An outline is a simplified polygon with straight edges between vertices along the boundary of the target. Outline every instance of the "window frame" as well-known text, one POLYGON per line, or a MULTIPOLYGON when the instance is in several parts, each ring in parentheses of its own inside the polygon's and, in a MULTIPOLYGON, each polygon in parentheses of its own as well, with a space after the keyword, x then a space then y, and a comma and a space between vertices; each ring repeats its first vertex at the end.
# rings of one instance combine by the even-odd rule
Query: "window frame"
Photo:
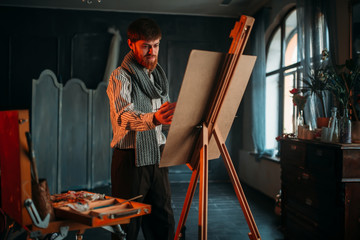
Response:
MULTIPOLYGON (((270 76, 277 74, 279 75, 279 93, 278 120, 279 118, 278 125, 278 135, 282 134, 284 126, 284 87, 285 79, 286 75, 295 74, 296 71, 296 78, 294 84, 295 87, 298 87, 300 83, 300 78, 301 72, 300 70, 301 66, 301 62, 299 61, 299 57, 297 57, 297 62, 289 65, 285 67, 285 59, 286 47, 289 42, 292 38, 297 33, 297 27, 292 30, 291 35, 290 33, 286 39, 285 34, 286 21, 293 12, 297 10, 296 5, 286 11, 277 25, 273 28, 271 33, 266 43, 266 64, 268 59, 269 49, 277 31, 278 31, 280 27, 280 52, 281 50, 280 59, 280 67, 277 69, 266 73, 266 80, 270 76), (297 69, 291 73, 285 73, 291 69, 297 69)), ((297 116, 297 112, 294 106, 293 111, 293 120, 295 120, 297 116)), ((275 149, 275 150, 279 149, 279 146, 275 149)))
MULTIPOLYGON (((285 99, 285 77, 289 74, 296 74, 293 81, 293 87, 298 88, 302 87, 302 83, 301 79, 303 78, 304 70, 304 64, 298 55, 297 57, 297 62, 287 66, 285 66, 285 58, 286 48, 295 33, 302 34, 297 31, 298 27, 298 20, 295 28, 288 35, 285 39, 285 32, 286 22, 288 18, 293 12, 298 10, 294 5, 293 7, 289 9, 283 14, 278 23, 272 30, 266 43, 266 65, 269 56, 269 52, 271 45, 276 33, 280 30, 280 52, 281 50, 280 59, 280 68, 269 72, 265 74, 266 78, 270 77, 276 74, 279 76, 279 83, 278 100, 279 104, 278 109, 278 134, 280 135, 284 133, 284 120, 286 116, 284 111, 285 99), (289 69, 293 69, 292 73, 286 73, 289 69)), ((319 12, 316 18, 316 24, 315 29, 320 24, 322 31, 311 32, 314 34, 319 34, 319 49, 330 49, 329 29, 323 12, 319 12)), ((310 66, 314 66, 314 60, 318 58, 322 54, 319 52, 313 53, 314 49, 310 43, 304 45, 310 51, 305 51, 305 54, 309 54, 309 62, 310 66)), ((293 106, 292 122, 295 122, 298 114, 297 107, 293 106)), ((292 132, 296 132, 295 128, 292 132)), ((276 148, 279 149, 279 144, 276 148)), ((310 104, 316 104, 315 102, 310 104)))

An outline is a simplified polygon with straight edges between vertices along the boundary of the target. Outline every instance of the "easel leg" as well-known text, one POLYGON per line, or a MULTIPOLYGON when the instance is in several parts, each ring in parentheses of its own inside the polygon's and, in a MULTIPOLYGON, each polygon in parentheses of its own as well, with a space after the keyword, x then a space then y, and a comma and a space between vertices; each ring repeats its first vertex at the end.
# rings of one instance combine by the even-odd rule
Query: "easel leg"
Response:
POLYGON ((202 130, 202 145, 199 158, 200 158, 199 164, 194 168, 186 196, 174 239, 177 240, 181 239, 182 235, 181 233, 184 227, 189 211, 194 194, 195 194, 196 186, 200 174, 199 204, 199 224, 198 222, 199 230, 199 239, 203 240, 207 239, 207 224, 208 202, 208 129, 204 123, 202 130))
POLYGON ((200 175, 199 198, 199 220, 198 218, 199 224, 198 223, 199 228, 199 233, 198 231, 199 240, 206 240, 207 238, 207 230, 208 202, 208 128, 203 125, 202 137, 203 143, 200 153, 200 159, 199 163, 200 171, 200 175))
MULTIPOLYGON (((177 240, 181 239, 181 232, 185 224, 190 207, 195 191, 197 182, 200 175, 199 201, 198 240, 207 240, 208 198, 208 129, 203 123, 202 134, 202 142, 199 159, 199 164, 194 168, 184 204, 174 239, 177 240)), ((247 201, 229 154, 226 147, 225 143, 216 126, 215 127, 213 132, 220 151, 233 186, 246 220, 250 230, 248 235, 250 240, 261 240, 261 238, 247 201)))
POLYGON ((248 225, 250 230, 249 237, 250 240, 261 240, 260 234, 257 227, 249 206, 244 193, 232 161, 228 152, 224 141, 216 125, 214 129, 214 135, 222 156, 225 166, 227 170, 232 183, 236 194, 248 225))
POLYGON ((190 182, 188 188, 185 200, 183 206, 179 221, 176 232, 175 236, 175 240, 178 240, 182 238, 183 237, 181 233, 184 227, 190 208, 191 203, 194 195, 195 193, 197 183, 199 176, 199 166, 197 166, 193 171, 190 182))

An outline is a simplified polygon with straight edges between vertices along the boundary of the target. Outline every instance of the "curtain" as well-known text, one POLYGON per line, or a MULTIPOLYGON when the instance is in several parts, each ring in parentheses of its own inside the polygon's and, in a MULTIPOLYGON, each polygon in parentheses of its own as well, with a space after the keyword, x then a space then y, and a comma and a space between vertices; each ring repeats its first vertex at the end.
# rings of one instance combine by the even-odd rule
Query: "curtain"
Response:
MULTIPOLYGON (((337 51, 336 16, 336 4, 335 0, 297 0, 297 6, 298 46, 298 55, 301 65, 299 73, 300 80, 309 77, 311 70, 320 66, 321 62, 321 53, 324 48, 328 49, 331 54, 330 59, 336 59, 335 55, 337 51), (326 37, 326 29, 329 33, 329 38, 326 37)), ((308 99, 307 103, 304 110, 306 124, 310 126, 312 129, 316 128, 316 117, 329 117, 329 111, 328 107, 330 104, 330 94, 324 93, 323 98, 325 102, 325 113, 318 111, 322 109, 320 99, 312 95, 308 99)))
POLYGON ((113 34, 109 49, 109 53, 107 61, 107 63, 103 79, 103 81, 107 83, 112 72, 112 71, 116 69, 118 65, 118 62, 120 50, 121 37, 119 32, 120 31, 114 28, 109 28, 108 32, 112 34, 113 34))
POLYGON ((259 159, 263 154, 272 155, 274 150, 269 150, 265 149, 265 136, 266 138, 265 130, 265 106, 266 108, 265 100, 266 96, 265 92, 266 80, 266 48, 265 37, 266 23, 268 19, 269 13, 269 9, 263 8, 254 16, 255 22, 250 36, 248 42, 248 49, 252 55, 258 56, 249 82, 249 86, 251 98, 251 116, 253 125, 252 128, 252 137, 255 150, 259 159))

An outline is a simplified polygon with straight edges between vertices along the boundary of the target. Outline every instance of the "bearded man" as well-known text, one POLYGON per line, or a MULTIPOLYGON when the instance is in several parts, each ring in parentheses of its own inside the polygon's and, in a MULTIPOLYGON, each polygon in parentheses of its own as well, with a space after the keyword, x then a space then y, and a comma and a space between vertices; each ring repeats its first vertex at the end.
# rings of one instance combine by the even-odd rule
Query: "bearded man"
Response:
POLYGON ((161 30, 154 20, 146 18, 142 18, 130 23, 127 33, 128 38, 127 43, 131 50, 125 57, 121 65, 111 74, 107 90, 110 106, 110 115, 113 131, 111 146, 114 150, 112 158, 111 171, 112 196, 127 199, 140 195, 144 196, 137 201, 152 205, 151 214, 131 219, 130 224, 123 226, 127 240, 137 239, 140 225, 145 239, 174 239, 174 217, 171 205, 171 193, 167 168, 159 168, 159 165, 162 149, 166 141, 166 137, 163 131, 163 125, 171 124, 173 114, 177 103, 170 103, 168 94, 169 90, 168 81, 165 73, 158 63, 158 56, 161 37, 161 30))

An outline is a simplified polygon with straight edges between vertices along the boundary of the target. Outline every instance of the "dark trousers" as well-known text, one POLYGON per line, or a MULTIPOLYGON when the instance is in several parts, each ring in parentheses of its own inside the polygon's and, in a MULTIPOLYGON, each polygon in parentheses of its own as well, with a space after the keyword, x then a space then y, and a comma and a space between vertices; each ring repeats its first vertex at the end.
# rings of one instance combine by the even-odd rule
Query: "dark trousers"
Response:
POLYGON ((140 167, 135 167, 135 151, 132 149, 119 150, 121 149, 114 149, 111 168, 112 196, 127 199, 140 195, 144 196, 136 201, 151 204, 152 213, 139 217, 132 218, 129 225, 121 226, 127 234, 126 237, 127 240, 136 240, 141 226, 145 239, 150 240, 154 239, 159 240, 174 239, 174 225, 175 227, 174 217, 171 205, 171 192, 168 177, 168 168, 161 168, 157 165, 152 165, 140 167))

